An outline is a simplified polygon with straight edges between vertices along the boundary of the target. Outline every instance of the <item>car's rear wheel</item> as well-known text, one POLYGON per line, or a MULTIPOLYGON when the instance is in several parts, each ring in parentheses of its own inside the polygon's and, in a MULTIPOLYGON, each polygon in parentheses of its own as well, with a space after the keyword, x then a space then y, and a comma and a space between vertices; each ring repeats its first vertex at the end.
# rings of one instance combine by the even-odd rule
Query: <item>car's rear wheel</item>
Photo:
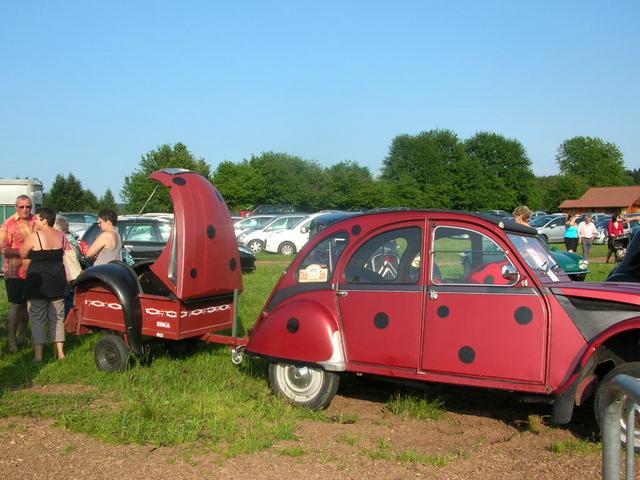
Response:
POLYGON ((94 358, 96 366, 100 370, 108 372, 120 372, 125 370, 128 365, 130 354, 129 348, 124 341, 121 336, 114 334, 106 334, 99 340, 94 349, 94 358))
MULTIPOLYGON (((630 362, 620 365, 613 369, 600 381, 595 394, 594 403, 595 416, 598 424, 602 431, 603 425, 603 420, 602 415, 605 404, 605 392, 607 387, 615 376, 619 374, 625 374, 640 379, 640 362, 630 362)), ((637 405, 636 408, 635 420, 634 447, 636 450, 640 449, 640 412, 637 405)), ((621 442, 626 445, 627 417, 627 410, 623 405, 622 414, 620 419, 621 429, 621 442)))
POLYGON ((247 243, 247 247, 255 253, 258 253, 262 251, 264 247, 263 243, 261 240, 255 239, 256 240, 252 240, 247 243))
POLYGON ((296 248, 294 244, 290 242, 284 242, 279 246, 278 251, 278 253, 284 255, 288 256, 293 255, 296 253, 296 248))
POLYGON ((295 404, 317 410, 325 408, 330 404, 337 391, 339 383, 339 376, 335 373, 326 371, 321 368, 280 363, 269 363, 269 377, 271 388, 276 394, 285 398, 295 404))

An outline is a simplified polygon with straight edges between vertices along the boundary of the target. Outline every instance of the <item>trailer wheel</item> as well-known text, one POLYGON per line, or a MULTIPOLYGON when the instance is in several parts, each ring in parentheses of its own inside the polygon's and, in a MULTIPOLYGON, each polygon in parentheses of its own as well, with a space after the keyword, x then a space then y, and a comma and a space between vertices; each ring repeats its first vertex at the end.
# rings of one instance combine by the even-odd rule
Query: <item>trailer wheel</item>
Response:
POLYGON ((94 351, 94 357, 97 369, 108 372, 120 372, 125 370, 128 364, 130 354, 130 350, 120 335, 108 334, 102 337, 96 345, 94 351))
POLYGON ((269 363, 269 378, 272 390, 278 395, 283 397, 296 405, 308 407, 314 410, 318 410, 328 407, 336 393, 339 383, 339 376, 332 372, 328 372, 320 368, 279 363, 269 363))
MULTIPOLYGON (((630 362, 628 363, 623 363, 606 374, 604 378, 600 381, 595 394, 594 403, 595 416, 598 424, 602 430, 603 427, 601 414, 604 406, 604 392, 607 386, 613 377, 619 374, 626 374, 640 379, 640 362, 630 362)), ((640 450, 640 424, 639 426, 640 411, 638 411, 638 406, 635 406, 636 410, 635 420, 636 419, 634 438, 634 447, 636 451, 640 450)), ((624 406, 620 420, 621 426, 621 440, 622 444, 626 444, 627 418, 627 410, 624 406)))

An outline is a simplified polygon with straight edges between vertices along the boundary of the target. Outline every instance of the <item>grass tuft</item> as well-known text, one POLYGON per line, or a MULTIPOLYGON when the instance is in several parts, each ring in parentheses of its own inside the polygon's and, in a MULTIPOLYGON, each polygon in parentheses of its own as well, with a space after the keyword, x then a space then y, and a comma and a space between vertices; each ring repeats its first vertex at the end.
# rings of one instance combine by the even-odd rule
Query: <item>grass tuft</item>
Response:
POLYGON ((429 398, 425 395, 421 396, 417 394, 413 394, 405 395, 398 393, 392 396, 385 406, 386 410, 398 416, 407 417, 423 420, 438 420, 445 414, 444 405, 444 401, 439 398, 429 398))

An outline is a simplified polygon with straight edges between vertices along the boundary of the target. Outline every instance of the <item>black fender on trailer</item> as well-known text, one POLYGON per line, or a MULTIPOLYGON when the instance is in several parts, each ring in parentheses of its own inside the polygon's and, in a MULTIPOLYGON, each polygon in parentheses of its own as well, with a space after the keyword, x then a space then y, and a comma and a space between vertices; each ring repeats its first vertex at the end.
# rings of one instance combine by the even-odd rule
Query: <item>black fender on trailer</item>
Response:
POLYGON ((83 271, 77 278, 75 282, 76 288, 83 289, 83 284, 99 281, 111 289, 118 298, 122 307, 129 346, 134 353, 139 356, 143 354, 141 329, 142 325, 142 311, 139 297, 140 285, 134 270, 123 262, 115 261, 107 264, 91 267, 83 271))

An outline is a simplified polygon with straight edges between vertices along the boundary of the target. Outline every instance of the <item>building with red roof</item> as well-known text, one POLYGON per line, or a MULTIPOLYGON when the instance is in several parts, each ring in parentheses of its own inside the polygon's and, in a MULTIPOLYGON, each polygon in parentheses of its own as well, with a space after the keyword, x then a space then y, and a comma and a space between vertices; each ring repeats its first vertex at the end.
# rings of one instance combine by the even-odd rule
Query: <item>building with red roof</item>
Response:
POLYGON ((578 199, 570 199, 563 201, 559 208, 562 212, 569 213, 601 212, 608 213, 614 213, 618 212, 630 214, 635 213, 640 214, 640 185, 633 186, 601 187, 593 187, 589 189, 578 199))

